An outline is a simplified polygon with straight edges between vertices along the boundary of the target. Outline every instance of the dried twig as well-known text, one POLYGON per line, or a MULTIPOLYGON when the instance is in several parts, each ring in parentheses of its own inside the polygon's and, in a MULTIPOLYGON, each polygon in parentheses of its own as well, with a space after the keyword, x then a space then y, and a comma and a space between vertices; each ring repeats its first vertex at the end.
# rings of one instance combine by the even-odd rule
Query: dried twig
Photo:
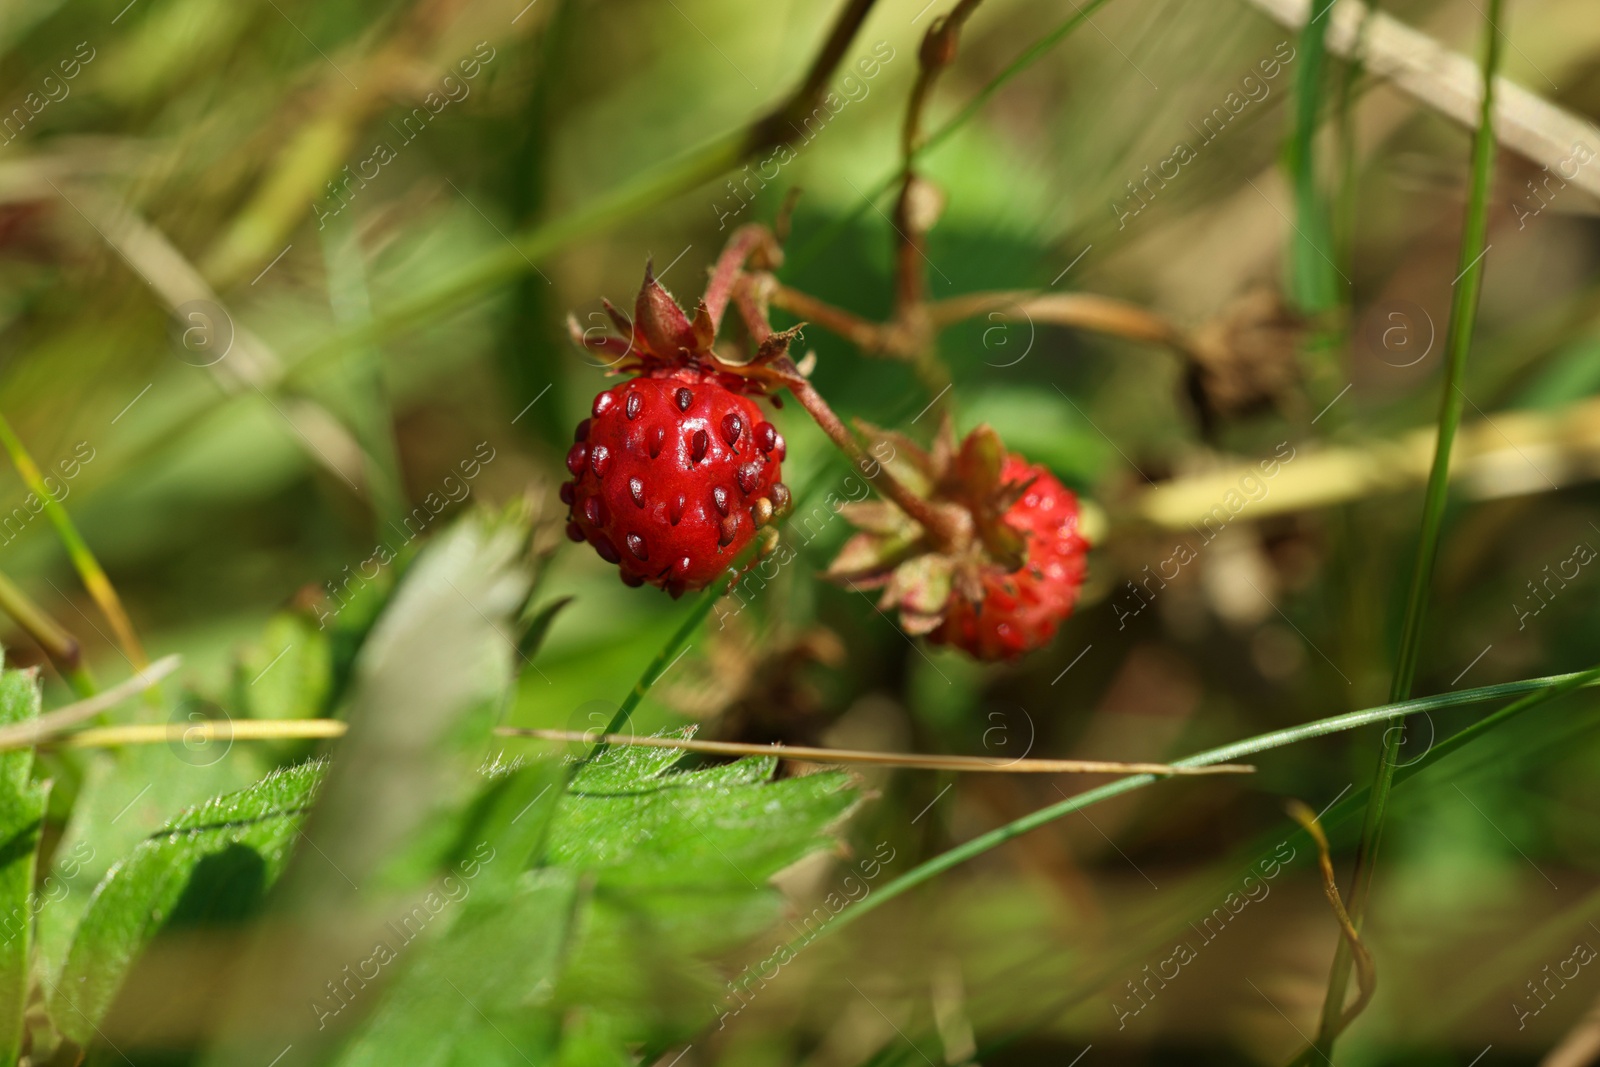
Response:
POLYGON ((222 719, 201 722, 126 724, 93 728, 46 739, 39 743, 52 747, 81 748, 103 748, 142 744, 177 743, 207 743, 217 741, 320 739, 341 737, 347 732, 345 721, 326 719, 269 720, 232 720, 222 719))
MULTIPOLYGON (((1452 477, 1468 499, 1494 499, 1551 490, 1600 477, 1600 400, 1590 399, 1551 411, 1505 411, 1462 426, 1456 441, 1452 477)), ((1281 464, 1265 497, 1250 502, 1245 513, 1252 520, 1363 499, 1376 494, 1410 489, 1426 481, 1434 436, 1433 429, 1418 429, 1391 440, 1320 449, 1303 446, 1281 464)), ((1239 492, 1241 479, 1261 476, 1261 465, 1253 460, 1179 478, 1141 491, 1131 504, 1130 517, 1171 529, 1184 529, 1226 510, 1225 501, 1239 492)))
POLYGON ((1590 1067, 1600 1060, 1600 1000, 1597 1000, 1560 1041, 1540 1062, 1539 1067, 1590 1067))
MULTIPOLYGON (((1478 63, 1380 11, 1370 10, 1358 0, 1340 0, 1331 11, 1325 41, 1330 52, 1347 59, 1358 53, 1367 71, 1386 79, 1413 98, 1467 128, 1477 129, 1484 87, 1478 63)), ((1559 171, 1560 177, 1600 199, 1600 168, 1573 164, 1575 147, 1585 147, 1593 158, 1600 155, 1600 130, 1587 120, 1500 76, 1495 79, 1493 125, 1499 142, 1537 164, 1559 171)), ((1250 4, 1287 28, 1300 29, 1309 18, 1309 0, 1246 0, 1250 4)))
POLYGON ((768 297, 772 305, 790 313, 807 322, 813 323, 846 340, 866 355, 902 357, 903 353, 892 342, 892 329, 836 307, 808 294, 774 281, 768 287, 768 297))
POLYGON ((848 0, 831 25, 828 35, 815 56, 804 79, 789 96, 763 118, 752 124, 746 138, 745 155, 751 155, 763 149, 792 141, 799 136, 799 125, 825 96, 828 81, 877 0, 848 0))
POLYGON ((147 690, 176 669, 182 658, 172 654, 157 661, 127 680, 92 697, 58 708, 31 721, 0 727, 0 751, 20 749, 59 741, 79 724, 114 706, 129 697, 147 690))
POLYGON ((1358 996, 1345 1010, 1340 1022, 1340 1029, 1347 1027, 1366 1007, 1375 991, 1376 975, 1374 962, 1346 910, 1337 885, 1328 842, 1315 814, 1306 804, 1292 799, 1286 806, 1289 814, 1308 832, 1317 848, 1324 892, 1339 924, 1343 936, 1350 945, 1357 972, 1358 996))
POLYGON ((932 304, 929 308, 930 320, 937 329, 980 315, 997 315, 1010 320, 1025 320, 1086 330, 1137 341, 1167 346, 1188 358, 1193 352, 1192 343, 1184 331, 1163 316, 1133 303, 1097 294, 1076 292, 1050 293, 1023 290, 973 293, 932 304))

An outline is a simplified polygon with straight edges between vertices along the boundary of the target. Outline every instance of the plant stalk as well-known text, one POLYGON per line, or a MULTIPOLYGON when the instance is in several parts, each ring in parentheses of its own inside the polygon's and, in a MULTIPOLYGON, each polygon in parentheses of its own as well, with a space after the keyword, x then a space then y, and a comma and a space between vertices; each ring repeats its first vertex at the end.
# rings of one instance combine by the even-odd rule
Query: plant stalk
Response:
MULTIPOLYGON (((1496 145, 1493 120, 1494 78, 1500 62, 1502 36, 1498 29, 1503 0, 1491 0, 1486 15, 1481 119, 1473 141, 1471 183, 1463 230, 1446 345, 1447 369, 1441 397, 1435 452, 1427 486, 1419 542, 1409 588, 1390 700, 1401 701, 1411 694, 1420 652, 1422 630, 1447 498, 1452 445, 1463 413, 1465 395, 1461 387, 1480 295, 1486 255, 1488 202, 1496 145)), ((1371 889, 1373 871, 1404 732, 1386 731, 1357 850, 1351 884, 1349 915, 1359 931, 1371 889)), ((1341 939, 1336 949, 1316 1040, 1310 1054, 1328 1058, 1343 1024, 1345 998, 1353 960, 1348 941, 1341 939)))
POLYGON ((839 449, 864 473, 877 466, 879 474, 871 479, 877 489, 923 528, 936 547, 945 549, 957 544, 962 534, 955 524, 928 501, 918 496, 902 483, 885 467, 870 456, 811 384, 797 374, 787 384, 790 392, 839 449))

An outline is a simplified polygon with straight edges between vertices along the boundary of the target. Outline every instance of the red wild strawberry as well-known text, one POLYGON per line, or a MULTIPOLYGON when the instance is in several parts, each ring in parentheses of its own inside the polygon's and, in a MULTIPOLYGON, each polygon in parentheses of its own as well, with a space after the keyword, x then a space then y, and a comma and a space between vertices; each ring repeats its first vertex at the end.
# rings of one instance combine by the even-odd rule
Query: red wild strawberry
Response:
POLYGON ((1080 531, 1078 499, 1044 468, 1006 451, 993 429, 981 425, 958 444, 946 419, 931 452, 892 432, 882 436, 904 460, 895 473, 941 520, 944 531, 928 531, 891 503, 869 502, 846 505, 842 512, 862 530, 847 542, 828 574, 859 588, 882 588, 881 610, 897 608, 905 631, 958 647, 983 660, 1014 659, 1047 643, 1073 608, 1086 568, 1087 540, 1080 531))
POLYGON ((1061 622, 1070 615, 1085 573, 1088 544, 1080 530, 1077 497, 1042 466, 1032 465, 1016 454, 1007 454, 1002 470, 1002 481, 1030 483, 1024 494, 1004 513, 1003 520, 1027 538, 1026 560, 1020 569, 1008 575, 996 566, 980 571, 983 597, 973 600, 954 590, 943 624, 928 636, 933 642, 954 644, 982 660, 1011 659, 1049 643, 1061 622))
MULTIPOLYGON (((623 581, 635 587, 649 582, 676 595, 708 586, 790 502, 789 491, 780 480, 786 442, 746 393, 761 391, 759 384, 722 369, 710 349, 715 333, 715 318, 726 305, 726 294, 700 303, 693 323, 647 271, 632 323, 608 304, 607 309, 626 337, 583 338, 573 326, 576 339, 591 351, 615 353, 624 368, 640 374, 595 396, 591 416, 580 423, 566 461, 572 480, 562 486, 561 499, 570 506, 567 534, 575 541, 588 541, 603 559, 618 566, 623 581)), ((776 545, 775 527, 762 533, 763 552, 776 545)))

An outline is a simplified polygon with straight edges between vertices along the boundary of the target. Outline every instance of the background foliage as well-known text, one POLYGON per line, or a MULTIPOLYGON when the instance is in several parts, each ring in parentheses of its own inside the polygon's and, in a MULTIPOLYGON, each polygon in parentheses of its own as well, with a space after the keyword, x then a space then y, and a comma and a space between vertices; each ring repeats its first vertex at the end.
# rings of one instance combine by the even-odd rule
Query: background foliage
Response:
MULTIPOLYGON (((494 724, 584 730, 604 724, 691 607, 622 584, 591 551, 565 543, 555 488, 571 430, 605 380, 561 328, 630 298, 649 256, 669 289, 691 299, 734 222, 770 221, 799 187, 783 281, 871 319, 890 307, 893 238, 885 195, 922 34, 941 8, 884 0, 824 84, 841 100, 778 168, 741 170, 728 139, 799 83, 836 12, 832 4, 522 0, 228 4, 209 0, 16 0, 0 19, 0 407, 110 576, 149 655, 183 654, 181 673, 110 715, 117 722, 340 718, 346 738, 0 752, 0 1046, 42 1063, 778 1063, 1284 1062, 1313 1033, 1338 932, 1286 798, 1325 810, 1369 782, 1385 722, 1256 754, 1255 776, 1164 781, 1064 815, 878 907, 865 903, 921 861, 1105 780, 899 771, 841 772, 614 748, 580 768, 557 746, 491 736, 494 724)), ((1386 700, 1416 542, 1469 176, 1469 133, 1359 69, 1245 5, 1106 0, 1074 12, 1031 0, 993 0, 974 15, 929 107, 930 128, 958 119, 918 163, 948 198, 925 257, 934 300, 979 290, 1091 291, 1137 302, 1241 355, 1208 376, 1163 348, 1001 316, 974 318, 939 338, 958 426, 985 422, 1090 500, 1102 534, 1079 609, 1050 650, 991 669, 908 640, 862 595, 813 580, 847 533, 826 501, 867 491, 793 404, 774 416, 788 440, 796 563, 718 603, 634 714, 639 733, 697 725, 702 737, 928 752, 1164 760, 1386 700), (1261 290, 1289 292, 1300 311, 1259 334, 1261 290)), ((1597 703, 1583 690, 1544 704, 1402 780, 1391 805, 1365 935, 1378 961, 1378 996, 1338 1048, 1342 1063, 1530 1064, 1594 1029, 1600 935, 1597 703)), ((1596 663, 1600 351, 1594 201, 1505 151, 1493 169, 1482 299, 1462 387, 1466 415, 1413 691, 1427 694, 1588 668, 1596 663)), ((22 480, 0 477, 0 569, 81 641, 94 678, 116 682, 135 669, 22 480)), ((1582 116, 1600 114, 1600 27, 1581 0, 1526 0, 1504 12, 1506 76, 1582 116)), ((927 437, 931 394, 907 365, 869 359, 814 325, 815 385, 841 413, 927 437)), ((74 695, 33 634, 7 630, 0 719, 17 724, 60 704, 74 695)), ((1454 0, 1407 0, 1384 10, 1469 56, 1479 52, 1483 12, 1454 0)), ((1447 707, 1406 719, 1402 763, 1483 711, 1447 707)), ((1360 819, 1330 821, 1336 868, 1345 879, 1360 819)))

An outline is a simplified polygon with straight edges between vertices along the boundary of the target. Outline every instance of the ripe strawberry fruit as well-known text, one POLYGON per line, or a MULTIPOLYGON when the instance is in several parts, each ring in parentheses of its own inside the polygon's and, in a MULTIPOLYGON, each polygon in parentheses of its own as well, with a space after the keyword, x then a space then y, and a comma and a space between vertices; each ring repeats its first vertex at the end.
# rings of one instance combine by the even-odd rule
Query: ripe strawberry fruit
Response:
POLYGON ((1047 470, 1007 451, 993 430, 981 425, 958 444, 946 420, 930 452, 900 435, 879 431, 895 457, 894 473, 935 512, 944 517, 945 532, 936 537, 890 502, 848 504, 841 510, 861 531, 848 541, 827 573, 855 588, 881 588, 881 610, 898 609, 905 632, 927 635, 932 642, 952 644, 983 660, 1013 659, 1048 642, 1072 609, 1085 573, 1088 544, 1080 529, 1078 499, 1047 470))
POLYGON ((1073 607, 1085 573, 1088 544, 1079 529, 1079 510, 1076 496, 1045 469, 1009 453, 1002 468, 1002 481, 1029 483, 1025 492, 1004 514, 1003 521, 1027 537, 1026 558, 1022 567, 1009 575, 997 566, 981 570, 982 597, 971 600, 958 589, 953 592, 943 624, 929 635, 930 641, 955 645, 983 660, 1012 659, 1048 643, 1073 607))
MULTIPOLYGON (((787 449, 783 438, 746 393, 760 391, 760 385, 720 369, 709 348, 716 330, 703 301, 693 323, 647 271, 633 322, 606 305, 625 336, 578 340, 591 351, 616 353, 622 366, 640 374, 595 396, 591 416, 579 423, 566 463, 573 480, 562 485, 561 498, 570 507, 567 533, 573 541, 586 541, 633 586, 650 583, 677 595, 709 585, 791 501, 779 468, 787 449)), ((762 548, 769 552, 776 542, 776 528, 764 529, 762 548)))

